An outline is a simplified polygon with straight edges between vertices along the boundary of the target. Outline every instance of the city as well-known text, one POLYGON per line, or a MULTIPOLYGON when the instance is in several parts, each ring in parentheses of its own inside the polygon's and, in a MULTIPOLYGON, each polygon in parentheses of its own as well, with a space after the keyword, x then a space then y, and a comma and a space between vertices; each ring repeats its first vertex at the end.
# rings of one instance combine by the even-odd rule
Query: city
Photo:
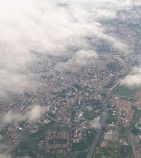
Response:
POLYGON ((8 7, 2 2, 7 9, 1 12, 4 17, 7 11, 9 20, 12 16, 8 13, 9 7, 12 11, 10 13, 14 13, 14 20, 5 22, 0 20, 4 24, 3 28, 7 28, 10 24, 12 30, 4 31, 5 35, 0 41, 1 48, 0 50, 1 64, 0 73, 1 77, 0 82, 0 158, 141 158, 141 56, 141 3, 135 0, 117 1, 113 2, 109 0, 102 1, 88 2, 83 1, 83 3, 70 1, 54 2, 47 1, 37 2, 37 4, 31 0, 29 5, 27 1, 23 6, 16 1, 12 9, 10 1, 8 7), (17 8, 15 4, 20 7, 21 11, 17 8), (24 19, 20 21, 19 15, 24 19), (18 52, 22 52, 19 56, 18 52), (52 19, 55 19, 53 24, 52 19), (12 55, 9 55, 10 51, 12 55))

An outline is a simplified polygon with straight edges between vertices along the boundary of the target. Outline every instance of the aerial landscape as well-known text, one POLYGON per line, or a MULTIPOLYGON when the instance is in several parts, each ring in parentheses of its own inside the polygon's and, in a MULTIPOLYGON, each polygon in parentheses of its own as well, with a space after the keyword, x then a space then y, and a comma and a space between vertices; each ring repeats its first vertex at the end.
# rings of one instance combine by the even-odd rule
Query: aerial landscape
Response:
POLYGON ((0 158, 141 158, 141 0, 0 0, 0 100, 0 158))

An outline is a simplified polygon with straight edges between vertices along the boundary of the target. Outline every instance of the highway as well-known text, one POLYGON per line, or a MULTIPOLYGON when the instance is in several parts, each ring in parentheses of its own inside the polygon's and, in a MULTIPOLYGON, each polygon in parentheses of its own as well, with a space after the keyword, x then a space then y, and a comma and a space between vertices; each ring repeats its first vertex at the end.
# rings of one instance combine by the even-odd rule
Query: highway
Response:
POLYGON ((79 126, 81 124, 75 124, 67 122, 60 121, 52 117, 47 114, 47 118, 58 123, 71 126, 76 125, 74 126, 79 126))
MULTIPOLYGON (((94 154, 95 149, 101 133, 102 131, 102 127, 101 129, 97 129, 97 133, 93 141, 88 154, 87 157, 88 158, 92 158, 92 157, 94 154)), ((109 91, 111 92, 106 95, 108 96, 103 100, 103 112, 101 116, 101 126, 104 127, 105 125, 106 116, 107 108, 107 103, 110 97, 111 97, 111 93, 113 91, 109 91)))
POLYGON ((98 141, 99 137, 101 133, 101 129, 99 129, 98 131, 97 129, 97 133, 93 141, 88 154, 87 157, 88 158, 92 158, 96 145, 98 141))

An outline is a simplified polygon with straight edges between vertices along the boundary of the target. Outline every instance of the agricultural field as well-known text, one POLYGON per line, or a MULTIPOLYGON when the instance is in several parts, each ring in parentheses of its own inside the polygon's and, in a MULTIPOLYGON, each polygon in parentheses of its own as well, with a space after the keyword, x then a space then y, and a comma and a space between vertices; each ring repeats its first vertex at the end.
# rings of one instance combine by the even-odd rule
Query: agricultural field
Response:
POLYGON ((137 88, 131 89, 132 88, 128 88, 124 86, 120 86, 117 90, 113 92, 113 94, 121 97, 130 98, 134 98, 138 90, 137 88))

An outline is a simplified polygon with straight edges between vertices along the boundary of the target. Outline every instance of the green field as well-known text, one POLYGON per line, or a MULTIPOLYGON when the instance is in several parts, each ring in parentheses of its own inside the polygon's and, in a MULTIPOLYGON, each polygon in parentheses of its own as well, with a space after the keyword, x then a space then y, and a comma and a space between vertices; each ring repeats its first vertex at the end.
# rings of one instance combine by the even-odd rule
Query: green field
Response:
POLYGON ((127 134, 128 129, 121 124, 119 124, 119 129, 118 127, 119 133, 119 139, 123 139, 127 141, 128 143, 128 132, 127 134))
POLYGON ((112 115, 113 111, 111 110, 107 111, 107 113, 106 124, 111 124, 113 122, 115 125, 116 121, 116 117, 112 115))
POLYGON ((82 152, 78 153, 79 154, 75 157, 78 158, 86 158, 87 156, 87 152, 82 152))
POLYGON ((57 153, 57 158, 63 158, 63 156, 64 158, 63 153, 57 153))
POLYGON ((92 120, 94 119, 95 115, 95 114, 96 113, 92 112, 85 111, 83 115, 85 119, 92 120))
POLYGON ((135 110, 135 112, 132 120, 130 124, 130 128, 134 128, 136 123, 138 122, 141 116, 141 111, 140 111, 135 107, 133 107, 133 110, 135 110))
POLYGON ((133 89, 128 88, 124 86, 120 86, 117 90, 113 92, 113 94, 119 96, 123 97, 132 98, 135 96, 138 89, 135 88, 133 89))

